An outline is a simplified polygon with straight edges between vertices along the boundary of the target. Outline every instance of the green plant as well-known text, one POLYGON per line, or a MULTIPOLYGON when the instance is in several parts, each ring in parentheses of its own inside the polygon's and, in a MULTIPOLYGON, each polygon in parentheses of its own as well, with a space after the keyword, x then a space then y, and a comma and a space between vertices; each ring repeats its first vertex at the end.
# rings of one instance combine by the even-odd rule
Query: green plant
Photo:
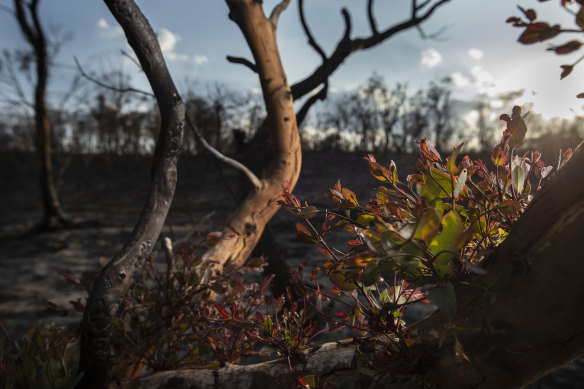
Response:
MULTIPOLYGON (((345 328, 355 331, 360 357, 367 359, 372 367, 383 370, 385 358, 416 359, 404 314, 412 303, 432 302, 445 313, 448 322, 452 322, 456 313, 456 288, 471 272, 485 275, 486 294, 511 274, 486 274, 481 265, 491 251, 503 241, 552 169, 543 163, 538 151, 515 155, 515 149, 521 147, 527 129, 518 106, 511 115, 500 116, 507 124, 500 143, 491 152, 492 170, 479 160, 472 161, 467 155, 459 159, 462 143, 445 159, 424 139, 417 142, 420 149, 415 173, 400 180, 394 161, 384 168, 371 154, 365 157, 370 173, 381 183, 372 199, 365 204, 359 202, 354 192, 338 183, 326 195, 336 203, 333 209, 321 209, 300 201, 285 187, 280 204, 303 220, 296 227, 300 240, 317 245, 326 260, 307 274, 303 266, 291 272, 290 286, 282 297, 269 294, 271 277, 262 278, 257 274, 264 266, 264 258, 249 259, 244 266, 227 269, 218 279, 210 279, 198 253, 216 242, 220 233, 211 233, 167 256, 166 266, 161 269, 153 256, 147 260, 142 274, 138 276, 123 301, 113 325, 114 376, 121 378, 137 376, 145 367, 152 371, 204 366, 220 366, 253 355, 277 354, 291 360, 304 358, 302 351, 324 332, 345 328), (330 232, 346 230, 352 236, 344 250, 333 247, 327 242, 330 232), (321 288, 318 275, 325 273, 333 285, 330 291, 321 288), (331 301, 344 308, 333 312, 331 301)), ((9 374, 2 376, 4 387, 70 387, 78 380, 73 369, 76 365, 76 335, 53 326, 30 330, 21 347, 7 337, 1 347, 0 367, 9 374)), ((326 387, 326 380, 310 375, 302 377, 289 365, 300 385, 326 387)), ((90 291, 95 277, 87 272, 79 281, 65 274, 68 282, 90 291)), ((49 303, 50 308, 66 314, 84 311, 83 302, 77 299, 68 310, 49 303)), ((461 343, 456 340, 454 352, 459 361, 467 359, 461 343)), ((571 156, 569 150, 560 157, 558 168, 571 156)), ((456 331, 451 324, 446 329, 456 338, 456 331)))
POLYGON ((69 331, 65 328, 54 324, 46 324, 29 329, 23 339, 19 342, 10 337, 2 326, 5 337, 0 340, 0 387, 7 389, 14 388, 35 388, 58 389, 73 388, 81 377, 75 374, 78 357, 77 341, 78 335, 69 331))
MULTIPOLYGON (((331 295, 349 295, 351 308, 339 315, 349 326, 357 325, 366 336, 361 340, 369 351, 378 350, 381 354, 409 358, 411 343, 402 314, 408 305, 421 301, 430 301, 443 311, 450 323, 456 313, 455 285, 469 273, 485 274, 481 264, 505 238, 541 186, 542 180, 552 169, 543 163, 539 152, 526 153, 521 156, 514 155, 514 150, 522 145, 527 130, 519 107, 514 107, 512 116, 502 115, 507 124, 500 144, 495 147, 491 156, 495 169, 490 171, 482 161, 459 157, 463 144, 455 148, 445 161, 425 139, 417 141, 420 151, 416 164, 417 172, 400 181, 395 163, 391 162, 387 168, 378 163, 372 154, 365 157, 371 173, 382 185, 376 189, 376 196, 363 205, 357 198, 355 193, 338 182, 326 195, 337 203, 334 209, 321 209, 302 202, 285 187, 281 205, 304 220, 296 225, 299 238, 308 243, 321 245, 319 249, 326 259, 322 269, 333 284, 331 295), (330 246, 326 240, 329 233, 342 228, 352 235, 345 251, 330 246)), ((486 274, 487 287, 495 287, 503 278, 498 275, 486 274)), ((454 352, 459 360, 466 359, 462 346, 457 340, 454 352)), ((564 156, 564 162, 570 155, 570 149, 564 156)), ((451 332, 456 340, 456 332, 451 328, 451 332)))

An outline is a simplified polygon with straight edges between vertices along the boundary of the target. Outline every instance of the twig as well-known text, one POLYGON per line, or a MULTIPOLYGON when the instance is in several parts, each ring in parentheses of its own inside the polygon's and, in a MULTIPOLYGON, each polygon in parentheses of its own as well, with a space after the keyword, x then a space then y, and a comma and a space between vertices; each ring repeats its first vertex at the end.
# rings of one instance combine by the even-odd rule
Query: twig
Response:
POLYGON ((153 93, 152 93, 134 88, 133 87, 121 88, 106 84, 100 81, 86 73, 81 66, 76 56, 74 60, 78 69, 82 76, 92 82, 101 87, 119 92, 126 93, 137 93, 149 96, 150 97, 155 97, 153 93))
POLYGON ((243 164, 235 160, 224 155, 207 143, 190 119, 187 112, 186 116, 185 114, 187 124, 191 129, 195 137, 209 153, 220 161, 231 166, 245 174, 252 184, 256 190, 260 188, 264 185, 261 180, 243 164))
POLYGON ((165 237, 162 242, 162 245, 165 252, 167 263, 167 280, 171 279, 170 278, 170 272, 174 265, 173 262, 173 245, 171 240, 169 237, 165 237))
MULTIPOLYGON (((316 101, 320 100, 322 101, 326 99, 328 92, 328 76, 329 72, 325 71, 323 74, 323 86, 319 92, 312 96, 307 100, 296 114, 297 124, 302 123, 310 108, 316 101)), ((314 38, 306 22, 304 11, 304 0, 299 0, 298 3, 299 15, 303 29, 308 40, 309 45, 322 57, 322 66, 326 68, 328 59, 324 51, 314 38)))
POLYGON ((7 339, 14 349, 14 351, 16 351, 20 350, 20 348, 17 342, 13 339, 5 328, 3 324, 0 321, 0 331, 1 329, 7 339))
POLYGON ((228 62, 239 64, 241 64, 247 67, 253 71, 253 72, 258 73, 257 66, 253 63, 250 61, 246 59, 241 57, 227 56, 226 58, 228 62))
POLYGON ((278 28, 277 27, 278 20, 280 15, 288 6, 290 2, 290 0, 282 0, 282 2, 277 5, 273 10, 271 14, 269 19, 272 24, 274 29, 278 28))
POLYGON ((373 4, 374 0, 368 0, 367 9, 368 17, 371 30, 374 36, 379 34, 374 16, 373 8, 373 4))

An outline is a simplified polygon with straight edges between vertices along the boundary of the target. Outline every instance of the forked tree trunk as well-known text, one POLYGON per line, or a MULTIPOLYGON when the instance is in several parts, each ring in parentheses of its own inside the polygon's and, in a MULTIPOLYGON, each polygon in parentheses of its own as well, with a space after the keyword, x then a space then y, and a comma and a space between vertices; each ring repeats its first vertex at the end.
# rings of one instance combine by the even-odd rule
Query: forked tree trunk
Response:
POLYGON ((273 13, 269 19, 265 15, 260 2, 252 0, 226 0, 230 10, 229 17, 240 27, 252 52, 262 88, 267 115, 267 132, 269 139, 265 147, 271 152, 270 160, 264 168, 264 173, 260 185, 253 188, 227 221, 223 229, 224 235, 212 248, 203 255, 202 267, 208 267, 211 271, 211 279, 223 272, 225 267, 242 265, 251 253, 259 240, 266 225, 279 208, 277 202, 281 197, 282 185, 289 184, 293 189, 299 176, 301 163, 301 151, 291 91, 279 55, 276 39, 277 14, 273 13))
MULTIPOLYGON (((584 147, 579 147, 565 166, 549 178, 504 242, 496 249, 486 262, 487 275, 466 279, 457 290, 457 314, 450 325, 440 311, 409 327, 414 341, 409 358, 386 359, 372 368, 366 355, 360 355, 356 344, 351 340, 321 346, 306 353, 306 363, 293 362, 292 366, 301 375, 312 374, 326 378, 329 387, 339 387, 359 381, 362 387, 391 388, 412 388, 429 387, 454 389, 465 388, 521 388, 584 354, 584 288, 584 266, 582 251, 582 226, 584 222, 584 181, 581 176, 584 166, 584 147), (453 328, 467 358, 455 358, 453 328)), ((165 387, 199 389, 275 387, 289 388, 298 386, 298 380, 291 374, 286 359, 255 365, 230 365, 217 369, 201 369, 160 372, 141 379, 128 379, 121 383, 121 389, 140 388, 146 389, 165 387)))
POLYGON ((54 181, 52 158, 51 135, 51 130, 46 99, 46 92, 49 76, 49 62, 46 37, 38 16, 38 0, 27 3, 22 0, 14 0, 16 15, 19 25, 26 39, 33 49, 36 68, 36 79, 34 99, 35 119, 35 142, 38 160, 38 166, 39 182, 44 215, 38 227, 41 230, 49 230, 61 228, 67 226, 69 222, 61 208, 54 181))

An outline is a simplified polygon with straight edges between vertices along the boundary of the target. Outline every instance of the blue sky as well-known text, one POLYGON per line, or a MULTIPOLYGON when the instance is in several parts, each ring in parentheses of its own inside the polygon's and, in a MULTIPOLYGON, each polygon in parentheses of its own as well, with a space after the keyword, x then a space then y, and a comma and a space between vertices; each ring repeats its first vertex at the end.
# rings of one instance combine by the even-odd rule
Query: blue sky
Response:
MULTIPOLYGON (((525 46, 516 42, 521 31, 504 22, 510 16, 520 16, 517 4, 540 11, 543 19, 571 27, 573 17, 559 7, 559 0, 541 3, 536 0, 453 0, 438 10, 422 27, 426 35, 445 29, 438 39, 422 39, 415 29, 404 32, 371 49, 351 55, 332 77, 330 83, 332 92, 350 89, 364 83, 373 70, 382 75, 390 86, 396 82, 407 82, 412 89, 425 86, 430 81, 449 75, 455 79, 455 97, 467 99, 478 93, 486 93, 492 96, 502 92, 525 89, 525 95, 516 101, 549 118, 555 116, 570 118, 577 114, 583 114, 582 101, 574 97, 584 90, 584 66, 576 67, 572 75, 560 82, 560 65, 574 63, 579 54, 561 57, 545 51, 548 43, 525 46)), ((179 88, 189 80, 204 83, 221 82, 232 88, 252 90, 260 87, 254 74, 243 66, 230 64, 225 59, 226 54, 250 58, 249 51, 237 26, 227 18, 228 8, 223 0, 143 0, 137 2, 157 32, 172 74, 179 88)), ((58 62, 65 73, 73 68, 73 56, 77 57, 87 70, 121 66, 133 75, 133 80, 138 87, 147 88, 145 81, 130 61, 120 56, 120 50, 128 48, 122 33, 102 1, 56 0, 42 0, 41 16, 46 27, 51 31, 56 28, 73 34, 58 56, 58 62)), ((353 37, 370 34, 366 20, 366 0, 306 0, 306 14, 314 35, 326 52, 332 52, 344 29, 340 10, 344 5, 351 12, 354 26, 353 37)), ((321 60, 307 44, 299 23, 296 0, 292 0, 290 7, 279 17, 278 38, 282 59, 291 84, 308 75, 321 60)), ((409 15, 410 0, 377 0, 376 15, 379 30, 404 19, 409 15)), ((0 48, 15 48, 24 43, 14 20, 7 12, 0 12, 0 48)), ((264 7, 268 14, 277 1, 265 0, 264 7)), ((578 37, 567 36, 550 42, 561 43, 578 37)), ((0 0, 0 4, 11 8, 11 0, 0 0)), ((57 77, 51 87, 59 88, 57 77)))

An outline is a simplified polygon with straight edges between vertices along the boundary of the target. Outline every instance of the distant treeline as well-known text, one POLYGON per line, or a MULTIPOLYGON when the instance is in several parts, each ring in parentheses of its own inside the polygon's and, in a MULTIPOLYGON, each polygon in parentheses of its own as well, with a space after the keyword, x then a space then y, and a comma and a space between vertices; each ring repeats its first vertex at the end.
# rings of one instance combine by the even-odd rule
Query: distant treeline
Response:
MULTIPOLYGON (((316 106, 300 127, 303 149, 317 151, 412 152, 415 139, 426 137, 440 149, 446 150, 463 141, 474 150, 490 150, 499 139, 504 125, 498 119, 499 115, 510 110, 518 93, 512 93, 489 100, 481 96, 471 103, 452 99, 452 80, 446 78, 430 83, 426 88, 411 92, 405 84, 398 84, 389 89, 381 76, 373 74, 365 84, 351 91, 331 93, 325 101, 316 106), (492 108, 496 99, 498 108, 492 108)), ((159 126, 159 116, 154 99, 140 95, 97 88, 97 93, 86 99, 84 104, 71 104, 74 108, 52 109, 50 118, 52 126, 51 143, 56 152, 88 154, 152 154, 159 126)), ((232 91, 220 85, 213 85, 204 96, 187 91, 184 95, 189 116, 207 141, 222 153, 233 153, 244 148, 265 118, 263 103, 259 94, 232 91)), ((544 121, 538 114, 531 113, 526 120, 528 125, 527 145, 539 149, 554 145, 558 148, 573 147, 582 136, 584 119, 544 121)), ((32 114, 21 110, 17 113, 6 111, 0 117, 0 150, 34 151, 34 123, 32 114)), ((196 155, 201 149, 188 127, 185 132, 184 150, 196 155)))

